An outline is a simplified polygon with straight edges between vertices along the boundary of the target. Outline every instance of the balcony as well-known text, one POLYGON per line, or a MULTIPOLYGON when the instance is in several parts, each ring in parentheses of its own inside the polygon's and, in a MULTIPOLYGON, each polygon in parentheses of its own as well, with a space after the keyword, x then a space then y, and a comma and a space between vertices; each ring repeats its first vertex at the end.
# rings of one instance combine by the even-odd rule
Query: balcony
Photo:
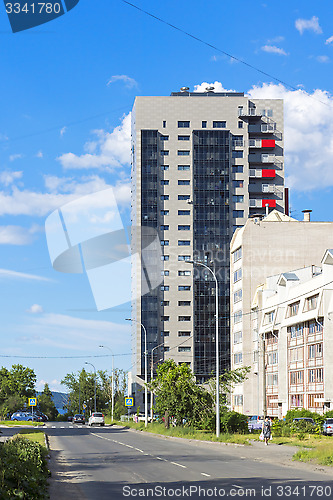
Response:
POLYGON ((276 174, 276 171, 273 169, 250 169, 249 172, 249 177, 262 178, 275 178, 276 174))
POLYGON ((264 163, 275 163, 276 158, 274 154, 262 154, 261 157, 261 162, 264 163))
POLYGON ((275 208, 276 206, 276 200, 268 199, 250 199, 249 202, 249 207, 252 208, 265 208, 267 204, 270 208, 275 208))
POLYGON ((261 118, 262 116, 261 112, 256 108, 254 107, 250 107, 246 110, 245 110, 242 108, 238 108, 238 117, 243 118, 248 118, 252 117, 257 118, 261 118))
POLYGON ((259 183, 249 184, 248 188, 248 192, 251 193, 267 193, 273 194, 276 192, 276 188, 275 185, 265 184, 258 182, 259 183))
POLYGON ((276 123, 274 122, 270 122, 266 123, 262 123, 261 126, 261 132, 267 134, 271 134, 275 132, 276 130, 276 123))

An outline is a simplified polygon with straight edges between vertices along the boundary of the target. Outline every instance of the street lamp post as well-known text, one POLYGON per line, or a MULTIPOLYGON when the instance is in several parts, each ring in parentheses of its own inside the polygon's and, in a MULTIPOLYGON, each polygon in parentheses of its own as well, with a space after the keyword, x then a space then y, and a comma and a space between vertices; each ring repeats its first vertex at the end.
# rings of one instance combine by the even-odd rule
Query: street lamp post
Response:
POLYGON ((94 368, 95 375, 94 378, 94 383, 95 381, 94 386, 94 412, 96 412, 96 369, 94 365, 88 362, 85 362, 85 364, 90 365, 94 368))
POLYGON ((98 347, 108 349, 112 354, 112 404, 111 417, 113 423, 114 413, 114 355, 112 349, 107 346, 101 345, 98 347))
POLYGON ((126 318, 126 321, 131 321, 135 322, 140 325, 144 332, 145 344, 145 354, 144 352, 145 360, 145 427, 147 427, 148 423, 148 403, 147 405, 148 399, 148 390, 147 385, 148 381, 147 360, 147 332, 145 327, 142 323, 130 318, 126 318))
POLYGON ((219 437, 220 435, 220 417, 219 396, 220 385, 219 380, 219 319, 218 321, 219 316, 218 293, 218 281, 216 275, 212 269, 206 265, 200 262, 192 260, 184 261, 186 262, 195 265, 201 266, 205 268, 212 274, 215 281, 216 289, 216 436, 219 437))
MULTIPOLYGON (((153 380, 153 364, 154 366, 153 359, 153 351, 158 348, 164 345, 163 343, 162 343, 151 349, 151 383, 153 380)), ((153 390, 151 390, 151 397, 150 406, 151 422, 153 422, 153 390)))

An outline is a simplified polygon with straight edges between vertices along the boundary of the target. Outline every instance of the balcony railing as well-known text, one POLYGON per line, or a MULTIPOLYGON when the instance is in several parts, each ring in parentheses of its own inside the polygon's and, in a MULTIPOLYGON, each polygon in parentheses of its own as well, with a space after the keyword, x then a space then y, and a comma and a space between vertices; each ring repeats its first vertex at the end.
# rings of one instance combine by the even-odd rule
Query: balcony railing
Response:
POLYGON ((241 117, 261 117, 262 115, 262 113, 256 108, 250 107, 246 110, 242 109, 244 108, 239 108, 238 111, 238 116, 241 117))

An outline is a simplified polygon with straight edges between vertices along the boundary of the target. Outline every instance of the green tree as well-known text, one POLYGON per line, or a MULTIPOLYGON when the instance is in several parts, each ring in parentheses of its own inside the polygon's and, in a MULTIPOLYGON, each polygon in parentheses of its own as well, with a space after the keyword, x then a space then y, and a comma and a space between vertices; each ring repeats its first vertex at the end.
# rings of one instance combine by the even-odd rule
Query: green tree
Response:
MULTIPOLYGON (((87 371, 84 368, 77 373, 68 373, 61 382, 62 384, 66 385, 69 390, 69 394, 67 408, 68 412, 72 414, 78 413, 79 411, 83 412, 83 404, 85 401, 87 405, 87 409, 86 413, 89 415, 94 409, 94 396, 95 374, 87 371), (79 406, 79 401, 80 403, 80 409, 79 406)), ((105 408, 105 404, 107 400, 107 396, 100 380, 100 371, 96 375, 96 409, 101 410, 105 408)))
POLYGON ((52 399, 52 393, 47 383, 45 383, 43 391, 38 397, 38 406, 40 411, 47 415, 47 416, 51 421, 56 419, 58 412, 52 399))
POLYGON ((36 377, 34 370, 19 364, 11 366, 13 367, 9 370, 3 366, 0 370, 0 413, 3 419, 8 413, 12 413, 23 407, 28 402, 28 398, 35 395, 35 389, 36 377))
MULTIPOLYGON (((127 409, 124 403, 125 393, 127 385, 126 382, 126 371, 119 369, 114 369, 114 419, 119 420, 121 415, 127 413, 127 409)), ((102 388, 105 394, 105 404, 107 403, 108 408, 107 410, 111 416, 112 398, 112 374, 110 374, 106 371, 99 371, 98 374, 101 380, 102 388)))

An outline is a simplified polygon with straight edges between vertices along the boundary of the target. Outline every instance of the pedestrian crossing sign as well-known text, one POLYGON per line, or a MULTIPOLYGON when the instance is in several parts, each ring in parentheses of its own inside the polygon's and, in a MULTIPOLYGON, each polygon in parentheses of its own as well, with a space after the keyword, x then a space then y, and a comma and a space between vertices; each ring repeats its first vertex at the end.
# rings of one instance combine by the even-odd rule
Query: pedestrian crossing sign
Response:
POLYGON ((37 406, 37 398, 29 398, 28 402, 29 406, 37 406))
POLYGON ((125 397, 125 406, 130 407, 134 406, 134 398, 132 397, 125 397))

